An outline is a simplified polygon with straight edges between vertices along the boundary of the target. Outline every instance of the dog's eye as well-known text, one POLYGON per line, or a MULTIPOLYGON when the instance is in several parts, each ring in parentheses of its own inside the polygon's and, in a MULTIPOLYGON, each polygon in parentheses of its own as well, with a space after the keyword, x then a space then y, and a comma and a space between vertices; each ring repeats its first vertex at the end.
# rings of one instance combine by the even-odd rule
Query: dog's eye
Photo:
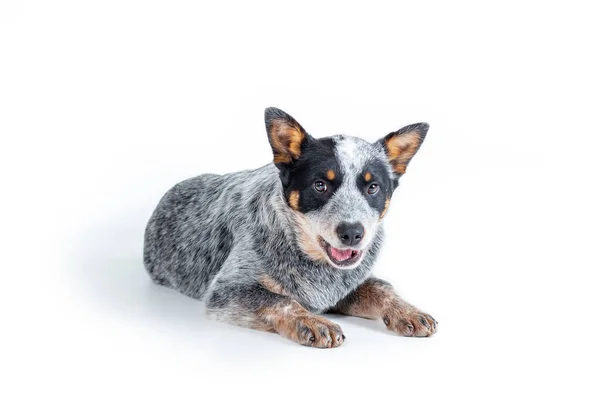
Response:
POLYGON ((316 181, 314 185, 316 191, 319 192, 325 192, 327 189, 327 185, 322 181, 316 181))
POLYGON ((375 183, 374 183, 370 185, 367 191, 368 193, 368 194, 372 195, 376 194, 379 190, 379 185, 375 183))

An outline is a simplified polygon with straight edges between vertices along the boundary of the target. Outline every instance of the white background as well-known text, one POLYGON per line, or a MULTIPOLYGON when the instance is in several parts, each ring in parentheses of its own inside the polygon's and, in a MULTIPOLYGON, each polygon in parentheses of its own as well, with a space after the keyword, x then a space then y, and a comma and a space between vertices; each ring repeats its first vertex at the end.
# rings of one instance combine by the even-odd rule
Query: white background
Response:
POLYGON ((226 398, 230 395, 286 399, 291 398, 598 398, 599 225, 599 27, 593 2, 462 2, 326 3, 241 2, 151 1, 4 1, 0 5, 0 113, 2 194, 2 261, 1 398, 28 398, 226 398), (342 347, 332 350, 308 349, 274 335, 207 321, 202 304, 150 283, 141 264, 143 227, 159 199, 176 182, 205 172, 222 173, 261 166, 271 160, 262 117, 267 105, 287 110, 316 137, 345 133, 374 140, 411 122, 430 122, 430 133, 395 195, 387 219, 388 242, 375 273, 393 282, 404 297, 439 320, 439 333, 430 339, 401 338, 388 333, 381 322, 336 316, 348 339, 342 347))

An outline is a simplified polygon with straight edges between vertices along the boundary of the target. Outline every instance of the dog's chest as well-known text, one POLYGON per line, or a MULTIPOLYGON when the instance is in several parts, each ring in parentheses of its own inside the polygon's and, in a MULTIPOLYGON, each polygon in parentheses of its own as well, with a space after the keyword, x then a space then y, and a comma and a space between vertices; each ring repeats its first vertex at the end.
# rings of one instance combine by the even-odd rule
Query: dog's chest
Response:
POLYGON ((300 303, 306 308, 314 312, 323 312, 333 307, 353 290, 357 287, 368 277, 371 268, 364 264, 352 270, 346 271, 335 269, 327 265, 325 266, 310 263, 304 264, 296 264, 293 268, 279 269, 281 273, 277 278, 286 289, 289 295, 300 303))

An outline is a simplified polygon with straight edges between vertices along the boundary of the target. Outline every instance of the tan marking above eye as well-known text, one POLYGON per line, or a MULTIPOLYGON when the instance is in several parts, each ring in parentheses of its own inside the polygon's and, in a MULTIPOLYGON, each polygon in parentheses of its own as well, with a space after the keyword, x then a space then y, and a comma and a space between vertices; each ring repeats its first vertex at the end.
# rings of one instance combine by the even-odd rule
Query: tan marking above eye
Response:
POLYGON ((334 180, 336 176, 335 172, 332 170, 328 170, 327 173, 327 179, 330 180, 334 180))
POLYGON ((372 176, 370 172, 366 172, 364 176, 364 178, 366 182, 370 182, 372 178, 372 176))

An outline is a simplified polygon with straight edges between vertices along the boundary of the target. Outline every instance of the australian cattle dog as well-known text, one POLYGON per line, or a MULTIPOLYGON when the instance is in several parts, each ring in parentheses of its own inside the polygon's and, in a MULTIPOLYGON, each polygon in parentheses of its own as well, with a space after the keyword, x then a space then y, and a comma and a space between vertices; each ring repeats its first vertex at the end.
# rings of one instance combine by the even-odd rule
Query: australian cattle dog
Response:
POLYGON ((316 139, 312 136, 291 116, 276 108, 266 108, 265 115, 267 135, 273 154, 273 161, 258 169, 222 175, 206 174, 178 183, 163 196, 150 219, 145 232, 144 264, 153 281, 205 302, 207 312, 220 320, 241 326, 277 333, 303 345, 321 348, 339 347, 347 339, 339 326, 323 317, 323 313, 331 312, 372 319, 381 319, 390 330, 404 336, 430 337, 438 329, 436 320, 400 298, 389 283, 370 275, 381 246, 384 234, 382 225, 394 192, 410 161, 421 146, 429 127, 426 123, 413 124, 391 133, 373 144, 355 137, 340 135, 316 139))

